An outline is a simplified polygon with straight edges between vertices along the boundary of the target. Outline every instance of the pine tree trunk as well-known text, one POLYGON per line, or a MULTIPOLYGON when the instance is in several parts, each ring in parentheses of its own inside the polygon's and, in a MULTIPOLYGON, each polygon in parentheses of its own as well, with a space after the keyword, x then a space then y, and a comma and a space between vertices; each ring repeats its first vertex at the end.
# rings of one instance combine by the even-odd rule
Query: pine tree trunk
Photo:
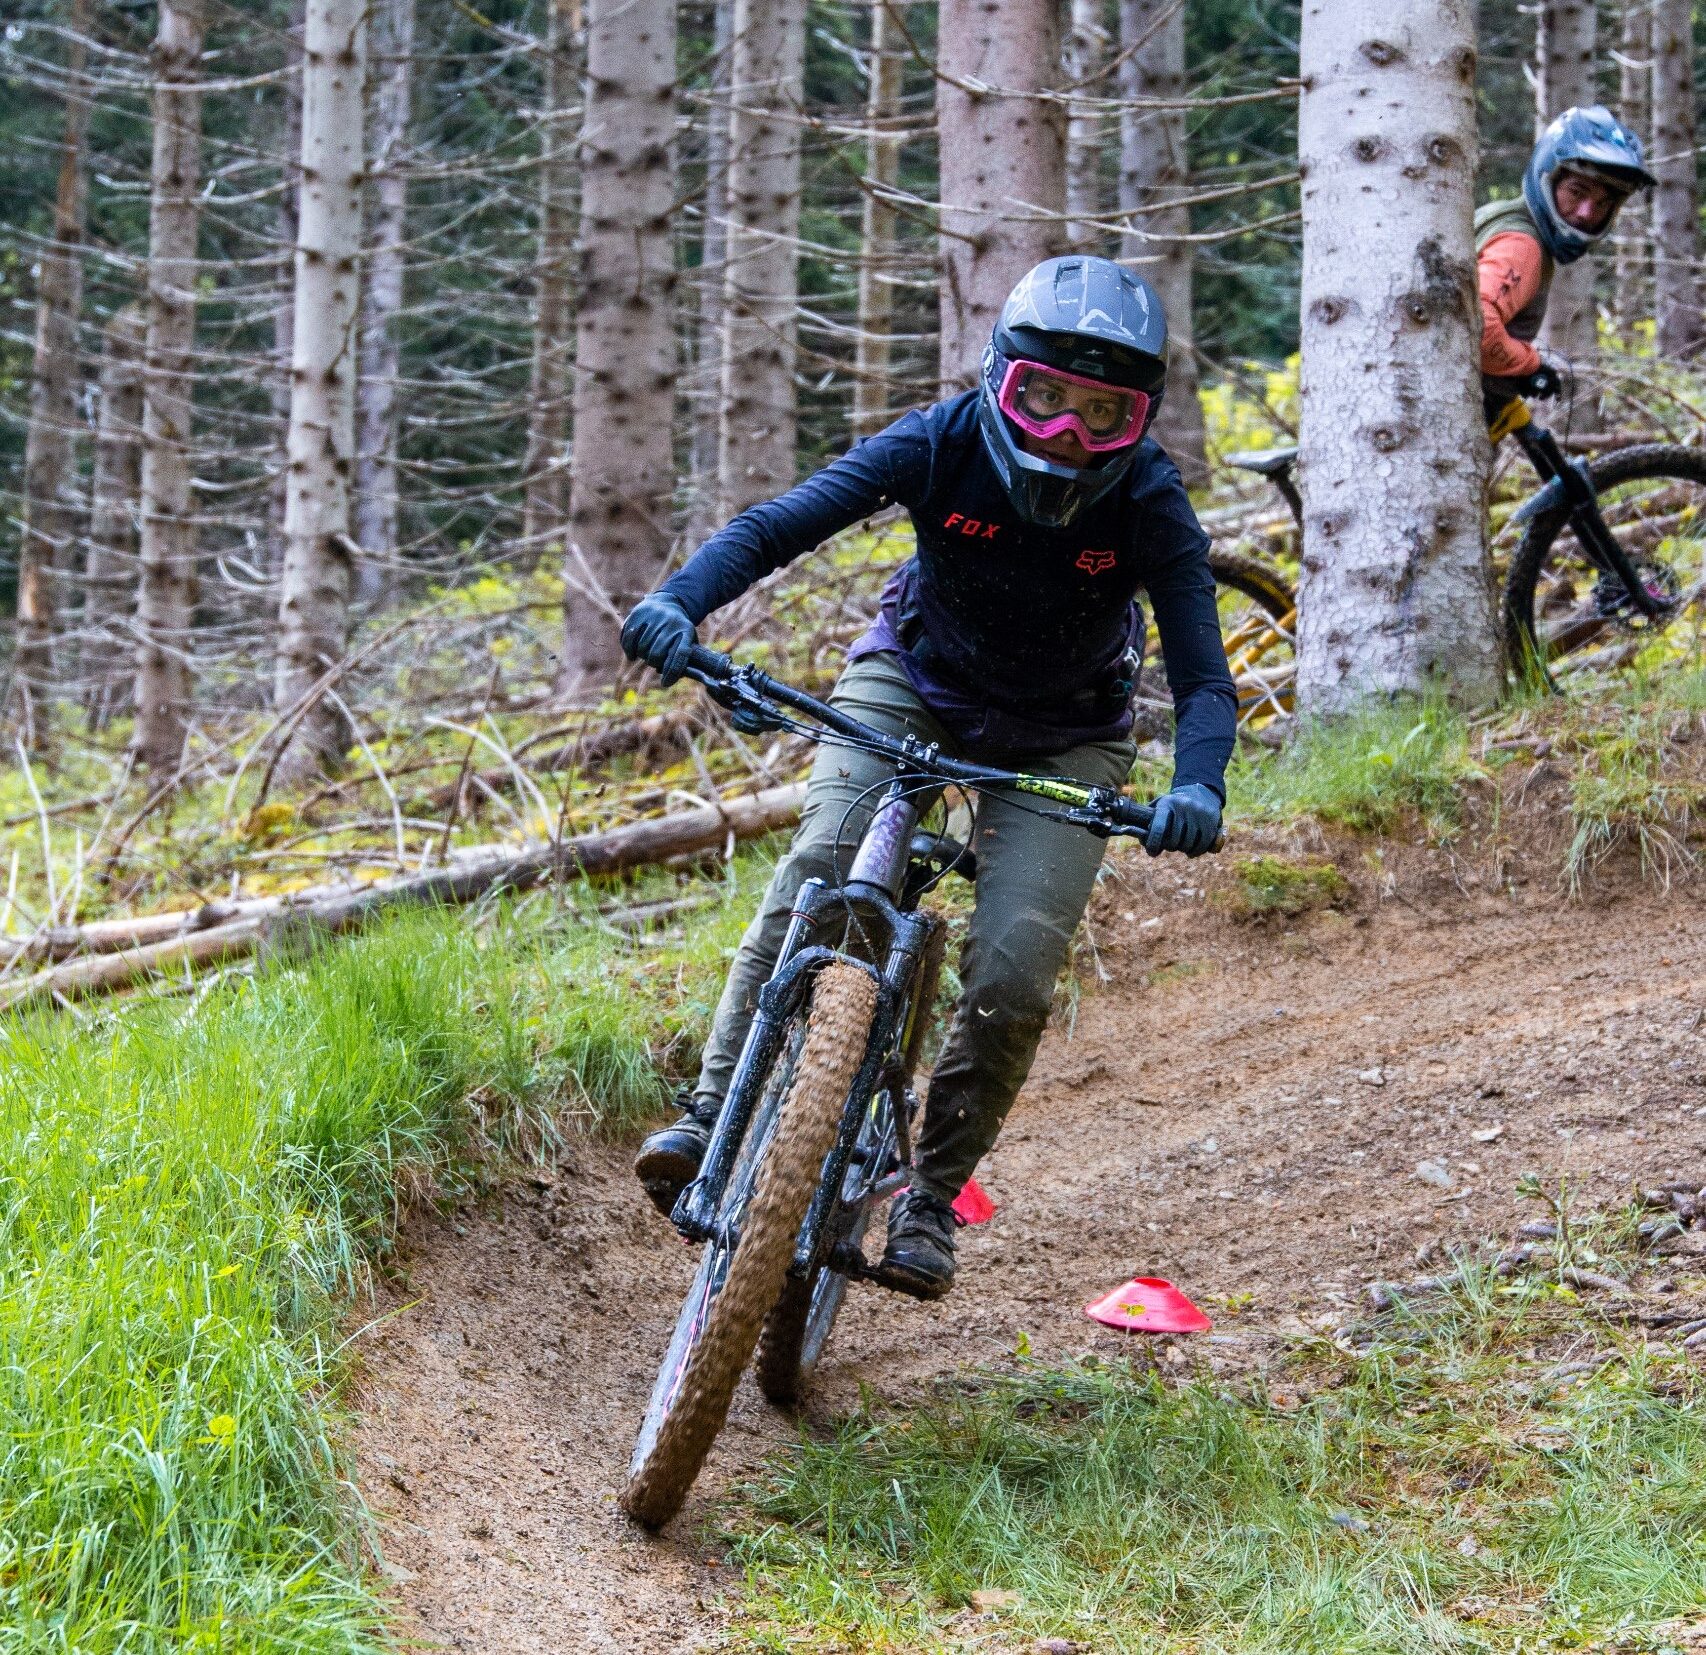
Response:
POLYGON ((713 61, 705 119, 705 183, 700 266, 697 275, 696 355, 691 400, 691 441, 687 536, 690 546, 702 542, 716 527, 719 502, 718 463, 725 316, 724 291, 727 245, 729 127, 728 93, 730 85, 734 0, 712 0, 713 61))
MULTIPOLYGON (((1537 132, 1563 110, 1597 103, 1596 82, 1597 0, 1542 0, 1537 17, 1536 52, 1536 98, 1537 132)), ((1551 288, 1546 318, 1539 343, 1544 352, 1567 362, 1576 375, 1580 391, 1594 397, 1598 358, 1595 282, 1599 264, 1592 256, 1558 268, 1551 288)))
POLYGON ((194 390, 191 359, 195 335, 201 98, 199 83, 204 21, 203 0, 161 0, 153 55, 152 150, 137 622, 138 643, 134 747, 139 762, 161 771, 175 771, 183 754, 191 692, 190 656, 197 585, 197 547, 190 446, 194 390))
POLYGON ((1102 209, 1100 117, 1083 101, 1106 95, 1101 82, 1094 78, 1106 59, 1108 41, 1103 24, 1101 0, 1070 0, 1069 23, 1062 60, 1068 87, 1079 101, 1069 106, 1066 129, 1065 182, 1068 242, 1073 249, 1099 252, 1102 233, 1089 221, 1099 217, 1102 209))
MULTIPOLYGON (((1639 135, 1650 157, 1652 150, 1652 0, 1622 0, 1619 76, 1619 118, 1639 135)), ((1625 334, 1634 323, 1651 315, 1651 257, 1649 207, 1646 192, 1636 191, 1622 207, 1616 229, 1614 313, 1625 334)))
POLYGON ((796 452, 797 271, 801 165, 805 0, 735 0, 728 172, 728 228, 724 293, 725 319, 719 447, 720 512, 725 517, 786 490, 795 480, 796 452))
POLYGON ((143 352, 147 326, 142 307, 133 304, 118 311, 105 328, 98 389, 98 408, 91 483, 91 504, 80 659, 89 728, 99 730, 113 713, 122 682, 117 666, 121 660, 135 598, 137 522, 141 488, 143 404, 143 352))
POLYGON ((1335 713, 1367 697, 1439 689, 1472 703, 1495 696, 1501 677, 1483 507, 1489 460, 1475 364, 1480 327, 1471 229, 1476 153, 1474 14, 1468 0, 1441 0, 1421 9, 1406 0, 1306 0, 1302 13, 1299 151, 1303 178, 1301 481, 1306 513, 1297 641, 1299 705, 1307 713, 1335 713))
POLYGON ((580 95, 578 62, 583 22, 581 0, 548 0, 544 66, 544 121, 541 134, 539 243, 535 287, 535 312, 523 507, 524 564, 530 568, 565 531, 569 509, 569 456, 564 452, 568 427, 570 361, 574 303, 575 143, 569 121, 580 95))
POLYGON ((940 377, 947 395, 974 383, 982 354, 1007 294, 1029 267, 1061 251, 1065 241, 1060 213, 1064 210, 1064 124, 1059 106, 1033 96, 1056 85, 1060 60, 1059 15, 1052 0, 940 0, 937 105, 941 204, 940 377))
POLYGON ((66 69, 68 90, 61 142, 51 245, 40 254, 30 409, 23 474, 23 513, 19 553, 13 690, 31 746, 42 745, 50 728, 55 649, 61 625, 62 579, 72 562, 80 511, 76 457, 78 374, 78 324, 81 308, 83 243, 86 217, 85 141, 90 106, 85 79, 88 0, 76 0, 71 17, 66 69))
POLYGON ((895 207, 881 192, 895 188, 899 180, 900 140, 893 130, 901 118, 903 56, 886 0, 872 0, 869 66, 867 170, 869 186, 863 195, 852 431, 857 438, 881 430, 892 420, 891 339, 893 316, 893 269, 897 253, 895 207))
POLYGON ((397 471, 399 340, 396 332, 404 288, 407 184, 401 164, 408 136, 416 0, 386 0, 373 10, 372 67, 372 216, 362 290, 361 357, 358 383, 355 539, 364 554, 357 570, 357 595, 366 603, 379 602, 392 585, 397 554, 399 504, 397 471))
MULTIPOLYGON (((303 113, 292 396, 287 448, 289 473, 274 700, 280 712, 296 707, 345 652, 353 569, 351 487, 354 464, 354 404, 363 202, 366 30, 366 0, 309 0, 304 40, 303 113)), ((321 695, 296 724, 280 777, 295 781, 335 761, 344 743, 344 720, 332 700, 321 695)))
POLYGON ((661 578, 671 546, 674 478, 671 437, 677 360, 674 339, 673 154, 676 26, 674 0, 592 0, 587 16, 587 105, 582 144, 581 293, 577 333, 564 677, 570 689, 608 682, 621 663, 618 635, 621 616, 661 578))
POLYGON ((1673 359, 1698 352, 1706 338, 1701 289, 1696 263, 1700 249, 1699 241, 1695 103, 1690 0, 1653 0, 1653 170, 1659 181, 1651 202, 1657 347, 1661 358, 1673 359))
POLYGON ((294 349, 295 253, 298 231, 302 113, 301 71, 305 0, 291 0, 291 18, 285 45, 291 71, 283 85, 285 111, 280 188, 276 206, 274 236, 279 252, 274 277, 272 363, 270 398, 275 432, 268 499, 267 573, 276 580, 284 562, 284 525, 288 491, 288 440, 294 349))
MULTIPOLYGON (((1184 111, 1144 109, 1128 102, 1121 119, 1120 211, 1131 215, 1132 232, 1123 238, 1122 257, 1143 261, 1139 268, 1160 293, 1170 330, 1168 386, 1151 432, 1177 464, 1188 486, 1207 482, 1206 441, 1194 336, 1194 244, 1177 238, 1191 233, 1190 208, 1164 205, 1189 192, 1190 178, 1184 111)), ((1185 91, 1184 7, 1175 0, 1120 0, 1122 50, 1131 53, 1120 63, 1120 91, 1127 100, 1176 99, 1185 91)))

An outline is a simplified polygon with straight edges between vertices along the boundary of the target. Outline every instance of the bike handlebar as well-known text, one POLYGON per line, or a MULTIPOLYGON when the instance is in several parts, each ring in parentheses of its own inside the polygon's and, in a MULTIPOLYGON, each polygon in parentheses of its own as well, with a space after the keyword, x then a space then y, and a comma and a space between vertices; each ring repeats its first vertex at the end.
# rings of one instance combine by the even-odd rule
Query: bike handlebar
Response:
POLYGON ((974 788, 1006 788, 1035 795, 1065 806, 1044 813, 1103 835, 1142 837, 1149 831, 1155 808, 1112 789, 993 768, 945 757, 934 745, 888 735, 750 665, 738 666, 727 655, 696 643, 690 650, 684 674, 703 684, 723 706, 759 719, 774 718, 777 705, 800 713, 864 748, 948 781, 974 788))

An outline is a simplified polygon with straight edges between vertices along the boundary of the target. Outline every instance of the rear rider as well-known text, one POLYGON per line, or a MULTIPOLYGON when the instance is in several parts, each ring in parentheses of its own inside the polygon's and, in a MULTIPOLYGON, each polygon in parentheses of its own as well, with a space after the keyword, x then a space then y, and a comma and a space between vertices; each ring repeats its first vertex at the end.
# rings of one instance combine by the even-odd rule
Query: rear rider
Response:
POLYGON ((1549 399, 1562 389, 1561 375, 1533 346, 1544 321, 1555 268, 1583 258, 1611 233, 1620 206, 1638 190, 1651 188, 1657 182, 1644 165, 1640 139, 1602 106, 1569 109, 1552 121, 1538 139, 1526 169, 1520 198, 1488 202, 1475 216, 1479 295, 1483 318, 1481 368, 1490 418, 1516 394, 1549 399))
MULTIPOLYGON (((852 648, 831 701, 884 732, 936 742, 955 757, 1122 786, 1134 761, 1130 706, 1145 627, 1135 596, 1143 588, 1154 612, 1176 710, 1173 788, 1159 801, 1145 848, 1202 855, 1217 839, 1236 712, 1202 532, 1173 463, 1145 433, 1166 389, 1166 320, 1154 288, 1110 260, 1077 256, 1048 260, 1027 274, 1007 300, 983 359, 981 387, 904 416, 787 494, 738 515, 627 618, 622 647, 673 683, 682 674, 700 622, 771 572, 891 502, 908 509, 918 551, 887 586, 875 624, 852 648)), ((891 1209, 884 1263, 931 1297, 948 1291, 954 1271, 953 1201, 994 1138, 1027 1073, 1104 849, 1101 840, 998 797, 985 797, 978 815, 976 904, 961 962, 962 994, 928 1092, 910 1188, 891 1209)), ((806 878, 839 879, 892 766, 873 756, 826 744, 816 757, 800 826, 737 953, 694 1088, 678 1121, 646 1139, 635 1168, 652 1201, 666 1214, 698 1168, 764 983, 778 955, 794 894, 806 878)))

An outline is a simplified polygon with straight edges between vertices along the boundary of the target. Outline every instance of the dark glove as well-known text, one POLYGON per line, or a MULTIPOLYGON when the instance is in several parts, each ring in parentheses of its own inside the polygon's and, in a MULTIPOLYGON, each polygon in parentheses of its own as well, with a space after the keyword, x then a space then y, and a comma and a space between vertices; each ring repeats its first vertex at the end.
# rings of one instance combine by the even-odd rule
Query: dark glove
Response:
POLYGON ((695 625, 677 599, 664 593, 651 593, 639 602, 626 619, 621 632, 621 646, 628 659, 643 662, 656 670, 667 687, 680 679, 686 668, 690 651, 697 641, 695 625))
POLYGON ((1180 851, 1192 859, 1212 850, 1219 835, 1222 815, 1222 804, 1211 789, 1201 784, 1187 784, 1172 790, 1156 802, 1152 822, 1143 842, 1147 853, 1154 857, 1165 851, 1180 851))
POLYGON ((1522 380, 1523 391, 1527 396, 1542 400, 1555 398, 1562 394, 1564 389, 1563 376, 1554 365, 1543 360, 1538 368, 1522 380))

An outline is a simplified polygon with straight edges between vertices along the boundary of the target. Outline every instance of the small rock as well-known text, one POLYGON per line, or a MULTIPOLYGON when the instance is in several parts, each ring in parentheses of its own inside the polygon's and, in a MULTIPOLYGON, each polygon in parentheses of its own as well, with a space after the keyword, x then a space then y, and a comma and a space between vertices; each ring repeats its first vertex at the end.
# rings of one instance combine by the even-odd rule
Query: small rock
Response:
POLYGON ((1492 1143, 1502 1136, 1507 1128, 1502 1122, 1485 1128, 1474 1130, 1471 1135, 1473 1140, 1478 1143, 1492 1143))
POLYGON ((1473 1534, 1466 1534, 1459 1542, 1456 1548, 1461 1555, 1472 1558, 1480 1555, 1483 1549, 1479 1542, 1473 1534))
POLYGON ((1424 1160, 1416 1164, 1414 1175, 1418 1180, 1438 1188, 1449 1189, 1454 1181, 1450 1169, 1441 1160, 1424 1160))
POLYGON ((1525 1238, 1536 1240, 1555 1239, 1558 1233, 1556 1224, 1550 1221, 1537 1220, 1524 1223, 1519 1227, 1518 1234, 1525 1238))
POLYGON ((1082 1643, 1060 1638, 1038 1638, 1030 1647, 1032 1655, 1088 1655, 1090 1646, 1082 1643))
POLYGON ((1356 1078, 1360 1083, 1373 1087, 1384 1087, 1387 1078, 1385 1072, 1378 1066, 1357 1072, 1356 1078))
POLYGON ((970 1607, 979 1614, 995 1613, 1018 1607, 1022 1600, 1017 1592, 1005 1589, 979 1589, 970 1595, 970 1607))
POLYGON ((1369 1526, 1367 1522, 1346 1511, 1338 1511, 1330 1514, 1329 1521, 1346 1531, 1359 1534, 1368 1532, 1369 1526))
POLYGON ((1706 1346, 1706 1328, 1702 1328, 1686 1337, 1682 1342, 1683 1348, 1693 1350, 1706 1346))
POLYGON ((380 1572, 389 1584, 400 1586, 407 1585, 413 1582, 417 1577, 416 1573, 398 1563, 387 1560, 380 1563, 380 1572))

